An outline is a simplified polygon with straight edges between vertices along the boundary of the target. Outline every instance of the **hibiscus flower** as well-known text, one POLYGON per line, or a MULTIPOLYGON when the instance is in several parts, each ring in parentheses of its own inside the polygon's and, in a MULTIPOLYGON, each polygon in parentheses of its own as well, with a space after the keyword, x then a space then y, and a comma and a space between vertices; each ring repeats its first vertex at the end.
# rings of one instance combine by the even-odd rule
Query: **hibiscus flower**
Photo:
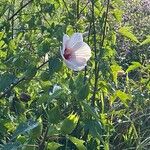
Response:
POLYGON ((63 37, 63 45, 61 51, 61 55, 66 65, 71 69, 75 71, 79 71, 83 69, 84 69, 87 64, 87 61, 90 59, 91 55, 91 50, 88 44, 84 42, 83 41, 83 37, 81 33, 74 33, 70 38, 69 36, 65 34, 63 37))

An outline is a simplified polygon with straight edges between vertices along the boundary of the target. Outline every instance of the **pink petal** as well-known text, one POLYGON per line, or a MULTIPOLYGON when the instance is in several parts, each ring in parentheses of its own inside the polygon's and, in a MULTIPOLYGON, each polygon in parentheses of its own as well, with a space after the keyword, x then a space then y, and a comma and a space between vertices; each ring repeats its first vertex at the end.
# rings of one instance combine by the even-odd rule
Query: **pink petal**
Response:
POLYGON ((72 49, 72 48, 75 44, 79 42, 83 42, 83 38, 81 33, 74 33, 70 38, 67 43, 67 48, 72 49))
POLYGON ((84 58, 87 62, 91 56, 91 50, 89 46, 87 46, 89 45, 84 42, 78 42, 75 46, 74 44, 72 55, 71 53, 72 57, 77 57, 84 58))
POLYGON ((86 60, 83 58, 77 57, 79 58, 73 58, 69 60, 70 61, 65 60, 66 65, 71 69, 75 71, 79 71, 85 68, 86 64, 86 60))
POLYGON ((68 39, 69 40, 70 39, 68 35, 66 34, 64 34, 63 39, 63 45, 62 52, 64 55, 64 51, 66 47, 68 39))

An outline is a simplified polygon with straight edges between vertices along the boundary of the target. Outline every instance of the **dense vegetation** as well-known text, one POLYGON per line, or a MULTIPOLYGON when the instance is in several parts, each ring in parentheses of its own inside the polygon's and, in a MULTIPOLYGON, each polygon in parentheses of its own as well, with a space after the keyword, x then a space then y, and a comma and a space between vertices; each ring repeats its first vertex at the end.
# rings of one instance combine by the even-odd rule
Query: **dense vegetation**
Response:
POLYGON ((150 150, 150 49, 150 0, 0 0, 0 149, 9 150, 57 150, 87 150, 127 150, 131 149, 136 150, 150 150), (64 64, 59 50, 62 45, 62 39, 64 34, 72 35, 77 32, 83 33, 84 40, 90 47, 92 51, 92 56, 85 69, 77 72, 70 69, 64 64))

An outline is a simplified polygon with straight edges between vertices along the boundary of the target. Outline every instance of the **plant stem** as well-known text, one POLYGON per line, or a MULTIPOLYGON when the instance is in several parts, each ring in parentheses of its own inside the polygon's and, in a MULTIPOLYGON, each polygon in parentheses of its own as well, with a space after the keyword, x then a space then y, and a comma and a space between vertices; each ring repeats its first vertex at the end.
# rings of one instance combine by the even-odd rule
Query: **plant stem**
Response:
MULTIPOLYGON (((24 77, 21 78, 16 81, 17 82, 12 83, 12 85, 11 85, 7 88, 6 89, 1 95, 0 93, 0 100, 2 98, 10 91, 16 86, 23 81, 27 79, 25 75, 24 77)), ((37 70, 38 70, 43 67, 46 63, 48 63, 49 60, 46 61, 38 67, 37 66, 37 70)))
MULTIPOLYGON (((94 88, 93 95, 91 103, 91 107, 92 105, 94 108, 95 104, 95 98, 97 90, 98 83, 99 73, 100 64, 97 60, 97 56, 96 43, 97 42, 96 39, 95 23, 95 19, 94 8, 94 1, 92 1, 92 12, 93 16, 92 14, 93 22, 94 38, 94 44, 95 60, 95 77, 94 88)), ((103 47, 104 46, 104 42, 106 34, 106 27, 107 19, 108 15, 109 7, 110 0, 108 0, 107 3, 105 16, 104 27, 103 31, 101 44, 100 47, 103 47)))
POLYGON ((93 36, 94 48, 95 63, 94 75, 95 75, 94 89, 92 98, 91 102, 91 106, 94 107, 95 105, 95 99, 97 88, 97 83, 98 79, 97 74, 97 54, 96 41, 97 43, 96 38, 96 33, 95 24, 95 20, 94 5, 95 5, 94 0, 92 0, 92 16, 93 30, 94 38, 93 36))

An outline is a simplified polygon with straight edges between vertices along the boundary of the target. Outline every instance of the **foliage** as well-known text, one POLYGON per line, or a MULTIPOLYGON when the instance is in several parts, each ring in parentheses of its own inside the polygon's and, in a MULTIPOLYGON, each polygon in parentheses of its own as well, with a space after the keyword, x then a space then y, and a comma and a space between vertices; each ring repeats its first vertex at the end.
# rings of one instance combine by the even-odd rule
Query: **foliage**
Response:
POLYGON ((29 150, 37 149, 42 150, 47 149, 52 150, 70 150, 74 149, 85 150, 112 149, 116 150, 127 149, 144 149, 146 150, 150 148, 150 103, 149 99, 150 95, 150 67, 149 63, 150 41, 150 6, 149 1, 145 0, 71 0, 1 0, 0 3, 0 149, 8 150, 29 150), (66 67, 60 55, 60 48, 62 45, 62 38, 64 33, 71 35, 76 32, 83 33, 84 40, 92 48, 92 57, 87 66, 83 71, 75 72, 66 67))

